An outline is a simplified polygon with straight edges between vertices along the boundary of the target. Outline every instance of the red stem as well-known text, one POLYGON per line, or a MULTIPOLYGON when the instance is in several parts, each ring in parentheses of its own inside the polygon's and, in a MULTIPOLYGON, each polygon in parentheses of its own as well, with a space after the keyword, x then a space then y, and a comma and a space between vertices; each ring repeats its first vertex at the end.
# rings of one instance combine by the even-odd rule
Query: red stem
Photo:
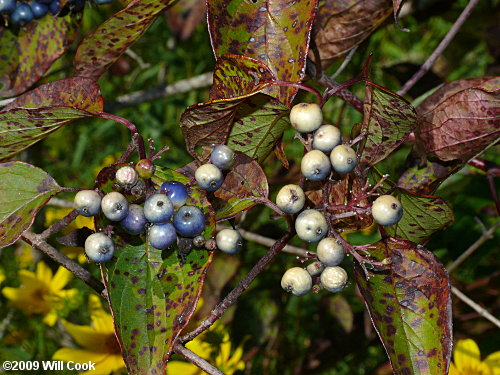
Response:
POLYGON ((318 91, 311 87, 303 84, 302 83, 277 80, 273 82, 273 85, 289 87, 293 87, 311 92, 312 93, 316 96, 318 101, 318 104, 321 108, 323 105, 323 99, 321 95, 318 91))

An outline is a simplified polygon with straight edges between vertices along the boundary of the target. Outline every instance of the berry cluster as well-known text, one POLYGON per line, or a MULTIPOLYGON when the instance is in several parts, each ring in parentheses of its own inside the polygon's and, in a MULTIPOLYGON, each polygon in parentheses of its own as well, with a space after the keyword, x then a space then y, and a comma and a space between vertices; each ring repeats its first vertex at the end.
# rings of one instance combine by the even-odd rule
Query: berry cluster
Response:
MULTIPOLYGON (((68 0, 65 6, 61 13, 61 6, 59 0, 34 0, 29 2, 25 2, 18 0, 0 0, 0 15, 4 16, 10 23, 16 26, 24 26, 31 22, 34 19, 40 19, 50 12, 53 15, 70 12, 75 13, 82 11, 85 4, 85 0, 68 0)), ((92 0, 96 5, 112 3, 112 0, 92 0)))
MULTIPOLYGON (((287 214, 298 214, 295 220, 295 231, 300 239, 307 242, 319 242, 317 246, 317 261, 310 264, 305 268, 294 267, 286 271, 282 278, 281 283, 283 289, 297 296, 301 296, 307 293, 313 287, 313 278, 317 278, 317 282, 322 288, 332 292, 340 292, 347 284, 347 272, 338 265, 343 261, 345 254, 345 249, 336 239, 326 236, 329 230, 327 219, 322 211, 314 209, 303 209, 306 201, 305 193, 301 187, 292 183, 281 188, 276 198, 276 205, 287 214)), ((294 106, 290 113, 290 120, 293 127, 300 133, 306 133, 313 132, 312 150, 306 153, 301 162, 301 172, 308 180, 317 181, 329 177, 332 169, 336 172, 342 174, 352 171, 357 163, 356 153, 350 146, 342 144, 342 135, 339 129, 331 125, 322 125, 323 118, 321 108, 315 104, 300 103, 294 106)), ((396 224, 402 218, 403 211, 401 203, 391 195, 381 195, 373 203, 371 211, 374 221, 383 226, 396 224)))
MULTIPOLYGON (((205 217, 203 211, 196 206, 186 205, 188 197, 188 190, 185 185, 177 181, 165 181, 157 192, 147 195, 143 205, 130 203, 124 195, 119 192, 114 191, 102 196, 96 190, 82 190, 75 195, 74 202, 75 208, 79 214, 89 217, 102 213, 109 220, 113 222, 119 222, 122 228, 127 232, 134 235, 140 235, 147 231, 147 237, 150 245, 157 249, 162 250, 177 242, 178 238, 188 238, 199 247, 205 245, 205 239, 201 235, 205 227, 205 217)), ((151 178, 154 172, 154 166, 149 160, 143 159, 135 167, 125 166, 118 169, 115 175, 115 179, 118 184, 129 188, 138 184, 143 179, 151 178)), ((88 258, 93 261, 100 263, 111 259, 114 251, 113 241, 104 233, 94 233, 87 238, 85 244, 85 251, 88 258)))
MULTIPOLYGON (((213 192, 219 189, 222 185, 224 181, 223 171, 227 171, 231 169, 234 164, 234 151, 226 145, 216 145, 212 151, 210 157, 210 163, 204 164, 198 167, 195 172, 195 178, 199 186, 206 191, 213 192)), ((237 230, 231 229, 224 229, 219 231, 216 237, 216 244, 218 249, 229 254, 234 254, 241 250, 243 244, 241 235, 237 230)))

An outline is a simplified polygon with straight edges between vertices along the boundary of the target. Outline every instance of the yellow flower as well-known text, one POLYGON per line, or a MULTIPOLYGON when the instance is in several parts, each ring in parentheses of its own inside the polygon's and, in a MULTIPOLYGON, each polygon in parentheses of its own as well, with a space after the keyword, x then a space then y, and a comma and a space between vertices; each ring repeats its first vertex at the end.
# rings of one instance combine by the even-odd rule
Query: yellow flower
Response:
POLYGON ((22 285, 18 288, 4 287, 2 290, 3 295, 10 300, 13 305, 28 314, 41 314, 45 315, 43 321, 50 326, 54 325, 60 315, 77 306, 79 301, 78 289, 74 289, 62 290, 72 277, 71 272, 61 266, 53 276, 52 270, 43 262, 39 262, 36 269, 36 273, 26 270, 19 270, 18 275, 22 285))
MULTIPOLYGON (((232 352, 232 346, 228 332, 225 330, 223 325, 216 322, 209 331, 197 337, 186 345, 186 347, 201 357, 207 360, 220 370, 227 375, 231 375, 240 370, 244 370, 245 364, 242 359, 243 355, 243 346, 241 345, 232 352)), ((167 374, 200 375, 205 373, 196 366, 190 363, 178 361, 170 361, 167 365, 167 374)))
POLYGON ((3 268, 0 268, 0 284, 2 284, 2 283, 5 279, 6 278, 5 273, 3 268))
POLYGON ((55 360, 72 361, 76 363, 81 363, 90 362, 95 363, 95 370, 90 370, 82 373, 79 375, 105 375, 122 370, 126 367, 121 354, 119 345, 114 334, 114 328, 112 316, 104 310, 99 297, 92 294, 89 298, 89 312, 92 322, 92 326, 84 326, 73 324, 64 320, 63 324, 67 331, 82 349, 66 348, 60 349, 54 353, 53 358, 55 360))
POLYGON ((454 362, 450 363, 449 375, 500 375, 500 351, 491 354, 483 361, 481 361, 479 346, 471 339, 467 339, 465 340, 459 340, 456 344, 453 353, 454 362))

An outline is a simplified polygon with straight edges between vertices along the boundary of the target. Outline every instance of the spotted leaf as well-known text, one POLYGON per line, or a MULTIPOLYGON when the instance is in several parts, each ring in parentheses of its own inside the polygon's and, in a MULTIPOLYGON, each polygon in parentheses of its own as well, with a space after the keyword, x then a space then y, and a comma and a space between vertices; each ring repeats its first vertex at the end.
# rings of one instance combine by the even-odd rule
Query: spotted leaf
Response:
POLYGON ((79 23, 78 18, 68 14, 64 17, 56 17, 48 16, 32 22, 20 29, 18 33, 11 28, 0 27, 0 95, 5 97, 17 95, 25 91, 40 79, 52 64, 56 60, 64 53, 75 38, 79 23))
POLYGON ((160 13, 166 9, 174 0, 134 0, 127 5, 127 7, 114 15, 102 24, 91 34, 84 38, 78 48, 74 61, 74 65, 77 75, 92 78, 98 78, 124 53, 126 49, 136 41, 149 27, 160 13))
POLYGON ((32 165, 22 162, 17 161, 0 164, 0 249, 15 242, 25 230, 29 229, 33 222, 37 213, 46 203, 50 198, 63 190, 52 177, 42 170, 32 165))
POLYGON ((4 112, 0 112, 0 141, 2 145, 0 149, 0 162, 9 158, 44 138, 64 125, 74 120, 93 116, 89 112, 74 108, 66 107, 53 107, 51 108, 38 108, 34 109, 26 108, 15 108, 4 112))
POLYGON ((452 341, 452 326, 451 293, 447 272, 435 256, 426 249, 412 242, 389 238, 375 244, 370 253, 374 260, 391 262, 385 270, 373 271, 368 280, 359 263, 355 263, 355 279, 369 311, 372 322, 385 348, 391 363, 395 375, 413 374, 418 375, 447 375, 451 357, 452 341))
MULTIPOLYGON (((287 2, 272 0, 208 0, 208 21, 212 47, 216 56, 228 53, 248 56, 260 61, 268 66, 277 79, 284 81, 300 82, 303 78, 311 28, 318 0, 298 0, 291 2, 287 2)), ((271 87, 267 93, 276 98, 286 105, 290 104, 297 90, 289 87, 271 87)))
POLYGON ((276 79, 268 67, 259 61, 246 56, 224 54, 218 58, 214 71, 213 78, 213 83, 210 94, 210 99, 223 99, 249 96, 264 89, 274 82, 276 79))
POLYGON ((418 159, 414 166, 410 167, 402 173, 398 181, 398 186, 407 190, 410 192, 418 194, 432 194, 446 178, 457 172, 458 168, 455 166, 448 166, 435 162, 428 161, 422 166, 418 165, 418 159))
MULTIPOLYGON (((373 31, 379 27, 382 23, 391 13, 392 9, 391 0, 327 0, 320 4, 317 19, 315 22, 313 30, 314 39, 320 55, 322 67, 325 68, 357 46, 370 35, 373 31)), ((314 59, 314 53, 309 53, 310 58, 314 59)))
POLYGON ((400 145, 402 144, 416 125, 416 113, 414 108, 400 96, 370 82, 366 83, 366 96, 364 108, 364 119, 362 131, 366 133, 366 137, 361 147, 362 151, 359 163, 361 169, 365 170, 380 161, 384 159, 400 145))
POLYGON ((500 86, 498 77, 479 80, 478 79, 462 80, 446 84, 430 96, 417 108, 419 116, 419 122, 416 132, 416 145, 421 152, 430 159, 454 163, 462 166, 485 149, 498 141, 500 134, 500 114, 498 110, 500 103, 500 86))
MULTIPOLYGON (((206 273, 212 259, 212 253, 202 249, 195 249, 181 254, 176 244, 163 251, 154 248, 148 243, 147 236, 128 236, 117 229, 114 238, 117 247, 113 260, 102 267, 115 324, 115 331, 119 340, 126 365, 130 374, 164 374, 168 359, 175 339, 187 324, 195 308, 201 292, 206 273)), ((190 179, 177 172, 158 167, 152 180, 159 185, 167 180, 175 180, 187 184, 190 192, 187 204, 198 206, 204 210, 206 218, 206 225, 203 235, 207 238, 213 237, 215 230, 215 216, 202 190, 191 184, 190 179)))

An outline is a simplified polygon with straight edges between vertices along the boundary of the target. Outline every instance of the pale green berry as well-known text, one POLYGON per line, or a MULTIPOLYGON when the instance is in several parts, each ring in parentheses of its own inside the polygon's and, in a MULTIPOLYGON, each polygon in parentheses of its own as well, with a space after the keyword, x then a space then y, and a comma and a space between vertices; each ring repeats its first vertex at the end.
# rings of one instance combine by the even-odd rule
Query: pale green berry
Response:
POLYGON ((319 150, 325 153, 330 153, 334 148, 342 143, 342 135, 339 129, 332 125, 323 125, 314 132, 313 143, 313 149, 319 150))
POLYGON ((320 279, 321 284, 323 288, 333 293, 337 293, 344 289, 347 284, 348 278, 347 272, 341 267, 337 266, 331 267, 326 267, 321 274, 320 279))
POLYGON ((284 213, 291 214, 299 212, 304 207, 305 201, 305 195, 303 190, 299 185, 290 184, 282 187, 278 193, 276 200, 276 204, 284 213))
POLYGON ((305 241, 310 242, 316 242, 320 240, 327 234, 328 228, 327 222, 325 216, 320 212, 316 210, 312 209, 307 209, 300 213, 297 217, 295 222, 295 226, 296 232, 299 238, 305 241))
POLYGON ((300 103, 292 107, 290 114, 290 121, 292 126, 299 132, 303 133, 312 132, 319 128, 323 120, 322 111, 318 104, 312 103, 300 103))
POLYGON ((372 209, 372 215, 375 221, 379 224, 385 226, 393 225, 399 222, 403 215, 403 209, 402 205, 400 201, 394 197, 390 195, 381 195, 373 202, 372 209))
POLYGON ((296 296, 302 296, 306 294, 311 290, 312 284, 312 280, 311 276, 308 271, 302 268, 298 267, 294 267, 287 270, 282 277, 281 282, 281 287, 287 292, 291 293, 296 296))
POLYGON ((353 170, 358 162, 355 150, 350 147, 346 145, 339 145, 334 148, 330 154, 330 161, 333 168, 336 172, 341 173, 347 173, 353 170))
POLYGON ((319 260, 326 266, 337 266, 343 261, 345 253, 342 245, 338 243, 336 239, 332 238, 323 238, 318 244, 316 252, 319 260))
POLYGON ((313 150, 306 153, 303 157, 301 161, 301 171, 304 177, 312 181, 316 181, 321 180, 325 178, 330 174, 331 170, 331 165, 329 160, 327 156, 322 152, 318 150, 313 150))

